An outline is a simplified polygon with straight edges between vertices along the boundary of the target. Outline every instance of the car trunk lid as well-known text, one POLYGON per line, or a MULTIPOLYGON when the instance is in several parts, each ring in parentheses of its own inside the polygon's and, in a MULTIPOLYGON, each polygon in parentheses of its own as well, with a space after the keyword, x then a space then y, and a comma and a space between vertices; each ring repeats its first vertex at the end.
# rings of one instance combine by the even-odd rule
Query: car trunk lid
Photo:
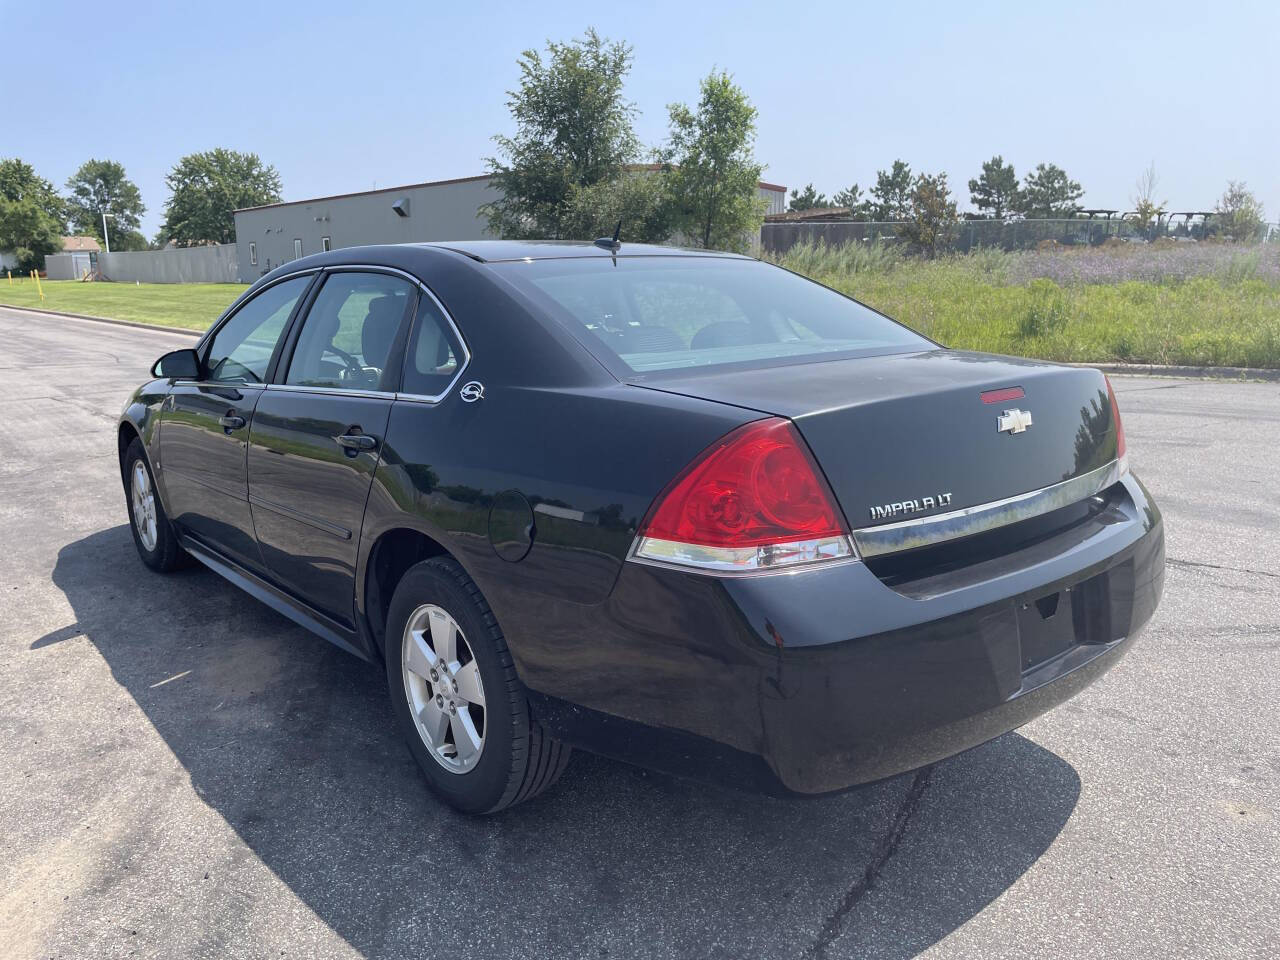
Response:
POLYGON ((636 380, 638 386, 725 403, 791 419, 813 451, 853 529, 986 504, 1053 485, 1101 467, 1116 458, 1116 436, 1105 377, 1097 370, 948 350, 931 351, 636 380))

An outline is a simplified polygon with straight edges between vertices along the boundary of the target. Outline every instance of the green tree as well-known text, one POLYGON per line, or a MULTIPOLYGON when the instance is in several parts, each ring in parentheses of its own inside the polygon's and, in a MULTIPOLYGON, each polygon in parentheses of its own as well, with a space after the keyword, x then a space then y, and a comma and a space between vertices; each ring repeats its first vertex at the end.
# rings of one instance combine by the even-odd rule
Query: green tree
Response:
POLYGON ((165 206, 166 217, 156 241, 173 240, 180 246, 233 242, 235 238, 234 213, 236 209, 278 202, 281 198, 281 179, 274 167, 263 163, 258 155, 220 148, 184 156, 165 178, 171 195, 165 206))
POLYGON ((565 236, 587 239, 594 239, 612 235, 620 220, 622 241, 660 243, 668 241, 674 229, 670 174, 667 170, 660 169, 655 171, 642 170, 625 172, 618 178, 583 187, 572 186, 561 223, 565 236))
POLYGON ((0 159, 0 251, 11 253, 17 258, 19 270, 42 269, 44 257, 62 250, 62 237, 65 226, 64 204, 50 182, 37 175, 32 167, 19 159, 0 159))
POLYGON ((890 171, 877 171, 877 183, 870 191, 874 199, 870 208, 872 219, 876 221, 896 221, 905 219, 911 215, 911 198, 914 182, 909 165, 900 160, 895 160, 890 171))
POLYGON ((753 235, 758 235, 767 202, 759 196, 758 185, 763 168, 753 156, 757 110, 727 72, 714 71, 701 82, 701 95, 696 111, 683 104, 670 104, 670 135, 663 155, 673 164, 672 185, 676 208, 676 222, 691 242, 700 247, 739 250, 746 249, 753 235))
POLYGON ((1056 219, 1073 217, 1080 207, 1077 201, 1085 194, 1079 183, 1070 179, 1064 170, 1053 164, 1037 164, 1034 172, 1026 176, 1020 202, 1020 210, 1028 219, 1056 219))
POLYGON ((494 233, 507 238, 560 238, 569 236, 564 221, 573 191, 617 179, 626 164, 639 158, 639 144, 631 126, 636 110, 623 96, 623 83, 631 67, 632 49, 623 42, 610 42, 589 29, 582 38, 564 44, 548 41, 546 57, 534 50, 526 50, 518 60, 521 76, 518 90, 510 91, 507 103, 517 127, 515 135, 494 137, 501 158, 491 157, 486 161, 500 198, 482 208, 494 233))
POLYGON ((854 183, 849 187, 834 194, 833 199, 834 204, 838 207, 843 207, 853 209, 863 202, 863 196, 862 191, 858 184, 854 183))
POLYGON ((127 178, 124 167, 115 161, 90 159, 65 183, 70 195, 66 204, 69 220, 75 233, 94 236, 101 241, 109 240, 113 250, 145 249, 145 240, 138 230, 141 216, 145 211, 137 186, 127 178), (108 238, 103 235, 104 212, 108 218, 108 238))
POLYGON ((0 197, 13 201, 29 197, 48 217, 54 220, 60 230, 65 229, 66 214, 65 202, 58 194, 51 182, 37 175, 32 166, 17 158, 0 159, 0 197))
POLYGON ((1258 239, 1264 225, 1264 209, 1262 204, 1247 187, 1244 181, 1229 181, 1227 189, 1217 203, 1215 207, 1219 230, 1225 236, 1231 237, 1239 241, 1252 241, 1258 239))
POLYGON ((951 195, 945 173, 930 175, 921 173, 914 181, 910 196, 911 209, 908 220, 898 228, 898 234, 927 256, 934 256, 940 246, 949 236, 951 230, 957 221, 957 205, 951 195))
POLYGON ((970 179, 968 185, 973 205, 979 209, 984 216, 999 220, 1018 209, 1020 194, 1017 175, 1012 164, 1005 164, 1001 155, 995 155, 992 159, 983 163, 981 175, 975 179, 970 179))
POLYGON ((833 206, 832 202, 827 199, 824 194, 818 193, 815 189, 813 183, 808 183, 802 192, 794 189, 790 193, 789 211, 802 211, 821 208, 829 208, 833 206))
POLYGON ((851 218, 855 220, 868 221, 873 219, 873 202, 866 197, 858 184, 854 183, 848 188, 838 192, 833 196, 834 206, 849 209, 851 218))

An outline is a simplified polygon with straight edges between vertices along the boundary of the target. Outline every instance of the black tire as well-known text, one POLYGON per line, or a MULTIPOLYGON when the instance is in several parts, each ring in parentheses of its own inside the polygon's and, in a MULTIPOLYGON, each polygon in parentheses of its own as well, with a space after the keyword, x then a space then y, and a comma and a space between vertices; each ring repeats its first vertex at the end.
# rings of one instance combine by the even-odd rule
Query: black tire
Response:
POLYGON ((127 449, 123 463, 123 476, 126 507, 129 525, 138 554, 143 563, 154 571, 167 573, 189 565, 190 557, 181 547, 155 487, 155 480, 140 439, 135 438, 127 449), (132 479, 135 465, 140 462, 152 489, 155 514, 156 540, 154 546, 149 548, 143 541, 136 522, 132 500, 132 479))
POLYGON ((529 705, 500 628, 479 588, 454 559, 439 557, 416 564, 405 573, 396 588, 388 611, 385 657, 389 689, 397 724, 433 792, 452 807, 469 814, 493 813, 536 796, 556 781, 569 761, 571 749, 549 735, 531 716, 529 705), (425 603, 440 607, 456 620, 474 657, 484 689, 484 745, 474 767, 463 773, 448 771, 434 757, 419 733, 406 691, 402 660, 406 627, 413 612, 425 603))

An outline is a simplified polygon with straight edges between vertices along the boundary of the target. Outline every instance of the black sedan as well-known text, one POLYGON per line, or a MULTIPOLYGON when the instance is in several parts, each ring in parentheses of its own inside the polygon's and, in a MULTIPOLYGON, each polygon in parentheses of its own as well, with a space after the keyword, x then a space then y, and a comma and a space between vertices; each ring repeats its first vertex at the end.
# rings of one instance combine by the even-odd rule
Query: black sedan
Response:
POLYGON ((575 746, 672 772, 776 792, 811 794, 847 788, 928 764, 1015 728, 1079 691, 1118 661, 1155 611, 1164 579, 1161 513, 1127 465, 1123 427, 1110 384, 1099 371, 947 350, 863 305, 784 270, 745 257, 626 244, 491 242, 358 247, 299 259, 258 280, 192 349, 165 354, 126 405, 119 427, 120 464, 137 550, 148 567, 166 572, 193 558, 353 655, 384 664, 396 718, 433 791, 462 811, 491 812, 533 796, 556 780, 575 746))

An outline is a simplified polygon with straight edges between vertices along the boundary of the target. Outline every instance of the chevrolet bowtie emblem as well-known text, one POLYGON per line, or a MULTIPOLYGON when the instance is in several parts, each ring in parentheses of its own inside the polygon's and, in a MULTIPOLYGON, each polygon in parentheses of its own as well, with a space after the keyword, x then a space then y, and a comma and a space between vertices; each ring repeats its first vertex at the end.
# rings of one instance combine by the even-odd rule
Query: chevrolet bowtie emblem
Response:
POLYGON ((999 432, 1008 432, 1012 434, 1018 434, 1023 432, 1032 425, 1032 417, 1030 412, 1015 408, 1003 411, 997 419, 997 427, 999 432))

